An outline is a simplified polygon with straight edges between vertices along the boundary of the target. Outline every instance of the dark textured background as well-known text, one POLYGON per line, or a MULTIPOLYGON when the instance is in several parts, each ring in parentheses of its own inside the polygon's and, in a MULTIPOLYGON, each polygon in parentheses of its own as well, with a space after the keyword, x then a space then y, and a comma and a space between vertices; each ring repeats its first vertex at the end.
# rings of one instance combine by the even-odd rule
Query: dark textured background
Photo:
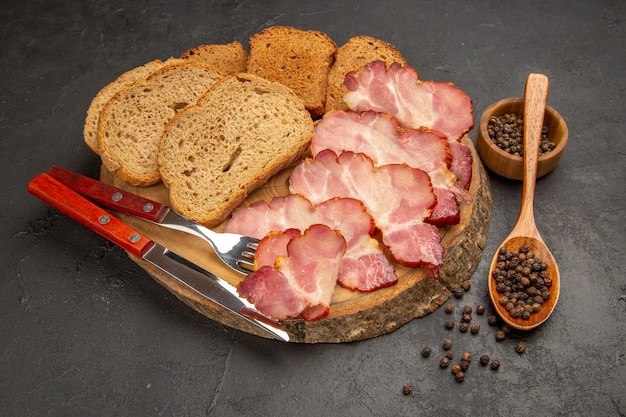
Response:
MULTIPOLYGON (((625 266, 626 146, 624 141, 626 8, 625 1, 480 1, 318 1, 96 1, 28 0, 2 3, 0 10, 0 162, 2 169, 0 328, 0 414, 7 416, 178 416, 301 415, 374 416, 427 415, 614 416, 626 414, 626 285, 625 266), (497 343, 484 315, 475 319, 484 326, 478 336, 445 331, 443 309, 411 322, 390 335, 343 345, 295 345, 266 340, 232 330, 196 314, 157 284, 117 248, 29 195, 24 188, 29 180, 55 163, 97 177, 99 160, 81 140, 85 110, 97 92, 120 73, 154 59, 175 56, 201 43, 227 43, 237 39, 246 46, 249 35, 275 24, 325 31, 341 46, 350 36, 365 34, 387 40, 399 48, 424 79, 453 82, 473 97, 476 121, 490 102, 522 94, 528 72, 545 72, 552 82, 548 102, 567 119, 571 141, 557 170, 538 181, 535 211, 538 227, 559 262, 563 282, 560 301, 552 318, 537 330, 497 343), (455 383, 449 371, 438 368, 442 339, 451 335, 457 359, 463 350, 499 358, 503 365, 497 373, 473 363, 463 384, 455 383), (519 339, 527 344, 527 352, 519 356, 513 348, 519 339), (423 345, 434 348, 430 359, 419 356, 423 345), (405 382, 415 387, 411 396, 401 394, 405 382)), ((487 303, 486 280, 489 259, 516 220, 522 184, 492 175, 493 213, 485 254, 474 276, 472 291, 455 305, 487 303)))

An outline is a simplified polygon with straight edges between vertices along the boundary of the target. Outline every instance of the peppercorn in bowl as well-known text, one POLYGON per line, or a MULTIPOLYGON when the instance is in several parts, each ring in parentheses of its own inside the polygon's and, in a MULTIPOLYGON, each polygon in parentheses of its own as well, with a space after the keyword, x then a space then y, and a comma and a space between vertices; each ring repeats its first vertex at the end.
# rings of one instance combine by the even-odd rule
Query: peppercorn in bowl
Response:
MULTIPOLYGON (((477 136, 477 150, 481 159, 490 170, 497 174, 510 179, 523 180, 523 120, 524 98, 511 98, 498 101, 488 107, 484 112, 480 120, 477 136)), ((559 163, 568 139, 568 129, 565 121, 559 113, 551 107, 546 104, 537 170, 537 177, 544 176, 555 168, 559 163)))

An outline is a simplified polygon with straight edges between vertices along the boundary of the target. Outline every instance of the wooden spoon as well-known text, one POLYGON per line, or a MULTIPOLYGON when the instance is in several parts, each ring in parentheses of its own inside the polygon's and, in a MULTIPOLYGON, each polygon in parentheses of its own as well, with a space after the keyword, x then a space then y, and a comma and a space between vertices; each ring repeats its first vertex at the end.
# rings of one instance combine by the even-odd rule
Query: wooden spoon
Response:
POLYGON ((538 312, 531 314, 530 319, 513 318, 503 305, 499 302, 501 295, 496 289, 496 282, 492 275, 497 266, 500 249, 496 251, 489 270, 488 285, 490 297, 495 309, 504 322, 516 329, 523 330, 530 330, 542 324, 552 313, 559 297, 560 289, 560 278, 558 266, 552 254, 538 232, 534 217, 533 204, 537 173, 538 153, 549 84, 547 77, 542 74, 531 73, 527 79, 524 100, 524 170, 522 200, 520 212, 514 228, 499 248, 505 247, 510 251, 518 251, 521 245, 526 244, 536 257, 548 266, 546 270, 552 281, 549 298, 545 301, 538 312))

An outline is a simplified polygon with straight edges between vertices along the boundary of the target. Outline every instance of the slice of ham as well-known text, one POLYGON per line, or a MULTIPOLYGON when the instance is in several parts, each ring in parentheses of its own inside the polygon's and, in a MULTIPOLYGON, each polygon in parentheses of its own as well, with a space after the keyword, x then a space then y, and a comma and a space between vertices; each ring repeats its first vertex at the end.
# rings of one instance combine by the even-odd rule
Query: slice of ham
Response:
POLYGON ((290 191, 304 196, 315 204, 337 197, 354 198, 363 202, 382 234, 384 244, 389 248, 392 258, 397 262, 410 267, 427 266, 436 277, 443 262, 443 249, 436 226, 423 222, 431 213, 436 201, 429 175, 420 169, 412 168, 405 164, 393 164, 376 167, 365 154, 346 151, 337 156, 332 150, 327 149, 318 153, 314 159, 308 159, 299 164, 292 172, 290 178, 290 191))
MULTIPOLYGON (((438 132, 445 136, 450 143, 458 143, 457 147, 466 147, 459 142, 462 137, 474 127, 473 105, 470 97, 452 83, 420 80, 417 71, 409 66, 402 67, 398 64, 393 64, 387 69, 383 61, 374 61, 359 71, 348 73, 343 81, 349 93, 344 96, 344 100, 350 109, 358 112, 371 111, 390 113, 406 128, 418 129, 424 127, 438 132)), ((471 178, 471 163, 468 170, 465 160, 469 150, 458 149, 453 151, 453 158, 463 158, 458 163, 452 162, 451 169, 460 180, 464 180, 463 186, 468 189, 471 178)))
MULTIPOLYGON (((301 234, 288 231, 282 253, 278 254, 272 266, 266 265, 247 276, 237 287, 238 294, 255 305, 258 311, 269 317, 280 320, 301 317, 309 321, 319 320, 328 315, 341 261, 346 249, 346 241, 339 232, 319 223, 310 227, 301 234)), ((277 232, 259 241, 259 250, 268 243, 275 250, 275 239, 281 239, 282 232, 277 232)))
POLYGON ((315 127, 310 152, 314 156, 324 149, 331 149, 337 154, 346 151, 366 154, 376 166, 405 163, 414 168, 419 168, 429 174, 437 200, 437 204, 426 221, 439 227, 443 227, 459 223, 460 218, 459 202, 466 193, 462 185, 458 183, 456 177, 448 168, 452 160, 452 154, 445 138, 428 129, 403 129, 397 119, 390 114, 367 111, 358 114, 353 111, 335 111, 327 112, 315 127))
MULTIPOLYGON (((323 224, 333 229, 339 230, 346 240, 347 248, 341 263, 338 283, 344 287, 363 292, 367 292, 396 284, 398 279, 394 269, 380 247, 378 241, 371 236, 375 229, 374 221, 360 200, 345 198, 334 198, 315 205, 301 195, 294 194, 284 197, 275 197, 269 203, 261 200, 257 201, 246 207, 241 207, 235 210, 225 227, 225 231, 247 235, 261 239, 271 233, 278 248, 286 233, 295 233, 287 229, 304 230, 315 224, 323 224), (273 231, 285 231, 285 233, 275 235, 273 231)), ((255 266, 260 267, 271 262, 271 254, 266 258, 264 251, 271 250, 271 244, 257 250, 255 257, 255 266)))

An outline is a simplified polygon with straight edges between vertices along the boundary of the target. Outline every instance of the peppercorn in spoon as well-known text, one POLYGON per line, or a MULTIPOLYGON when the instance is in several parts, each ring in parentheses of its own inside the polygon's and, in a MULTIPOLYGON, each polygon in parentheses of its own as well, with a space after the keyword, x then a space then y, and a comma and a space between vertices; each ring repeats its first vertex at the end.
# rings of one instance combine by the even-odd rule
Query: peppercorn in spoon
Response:
POLYGON ((495 253, 489 271, 488 286, 490 297, 495 309, 504 322, 514 328, 521 330, 529 330, 538 326, 548 319, 555 307, 560 294, 560 279, 558 266, 552 254, 538 232, 535 222, 533 206, 537 172, 538 152, 549 85, 547 77, 542 74, 531 73, 527 79, 524 98, 524 172, 521 208, 514 228, 495 253))

